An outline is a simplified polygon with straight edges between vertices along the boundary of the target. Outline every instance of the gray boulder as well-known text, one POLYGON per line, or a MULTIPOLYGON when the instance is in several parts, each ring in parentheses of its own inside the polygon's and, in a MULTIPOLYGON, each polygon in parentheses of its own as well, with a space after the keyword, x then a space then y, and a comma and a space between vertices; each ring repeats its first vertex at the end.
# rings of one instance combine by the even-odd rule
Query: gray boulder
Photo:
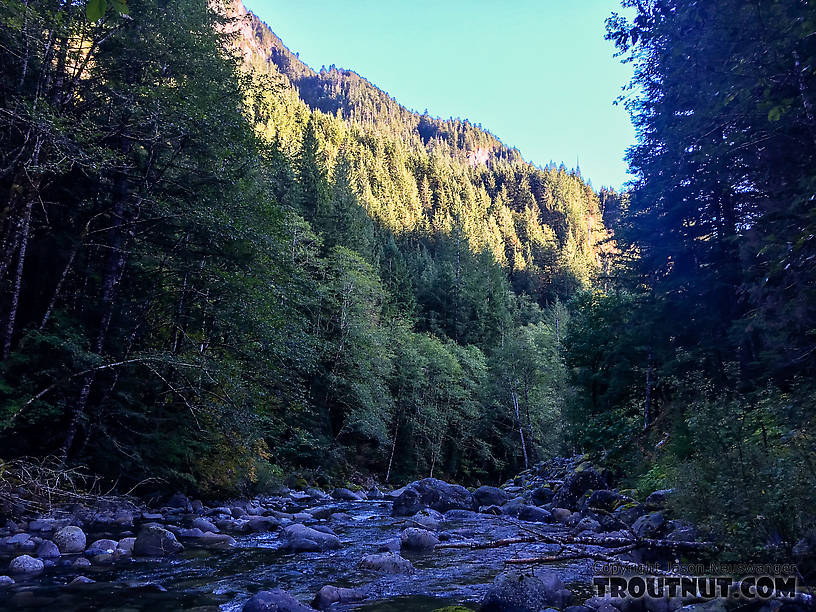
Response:
POLYGON ((398 497, 393 501, 392 516, 410 516, 425 508, 431 508, 443 513, 449 510, 456 509, 474 510, 475 508, 473 496, 467 489, 459 485, 455 485, 433 478, 426 478, 412 483, 406 487, 398 497))
POLYGON ((343 604, 358 602, 365 599, 365 595, 362 591, 355 589, 338 587, 330 585, 326 585, 319 590, 311 604, 313 608, 321 610, 326 609, 336 603, 343 604))
POLYGON ((44 564, 42 560, 26 555, 21 555, 11 560, 8 569, 9 573, 14 574, 37 574, 42 572, 44 568, 44 564))
POLYGON ((624 501, 631 501, 616 491, 605 489, 601 489, 593 492, 587 500, 584 505, 585 510, 591 509, 600 510, 611 512, 624 501))
POLYGON ((664 534, 667 523, 662 513, 658 512, 654 512, 640 517, 636 520, 632 526, 633 532, 640 538, 657 538, 664 534))
POLYGON ((545 504, 550 503, 554 495, 554 491, 550 488, 545 486, 542 486, 535 489, 531 494, 531 501, 536 505, 540 506, 545 504))
POLYGON ((551 502, 553 507, 561 507, 571 509, 576 509, 578 502, 587 491, 605 488, 605 483, 602 477, 591 466, 571 474, 566 478, 553 497, 551 502))
POLYGON ((118 547, 118 542, 111 539, 100 539, 93 542, 88 548, 85 555, 92 556, 95 554, 102 554, 104 553, 109 554, 114 552, 118 547))
POLYGON ((84 551, 86 546, 86 536, 81 528, 74 526, 67 526, 60 529, 53 535, 53 540, 62 554, 80 553, 84 551))
POLYGON ((127 537, 121 539, 118 543, 117 550, 126 555, 132 554, 134 547, 136 539, 135 537, 127 537))
POLYGON ((287 543, 287 548, 293 552, 312 552, 339 549, 342 545, 338 537, 330 533, 326 533, 299 523, 290 525, 283 529, 283 536, 287 543))
POLYGON ((347 501, 359 501, 365 498, 347 488, 337 488, 332 491, 331 495, 334 499, 338 500, 347 501))
POLYGON ((270 532, 279 528, 281 524, 279 520, 272 516, 248 516, 248 525, 250 530, 254 532, 270 532))
POLYGON ((415 571, 411 562, 396 553, 379 553, 377 554, 367 555, 363 557, 359 565, 361 569, 371 570, 382 573, 389 574, 411 574, 415 571))
POLYGON ((8 576, 2 575, 0 575, 0 588, 8 587, 13 585, 15 583, 14 579, 8 576))
POLYGON ((439 540, 436 535, 425 529, 415 528, 411 527, 403 530, 400 537, 401 547, 403 549, 416 552, 425 552, 433 550, 438 543, 439 545, 439 540))
POLYGON ((550 511, 553 519, 555 521, 562 523, 566 522, 572 514, 570 510, 563 508, 559 508, 555 507, 550 511))
POLYGON ((415 514, 410 520, 428 530, 436 530, 440 528, 440 523, 443 519, 443 515, 435 510, 428 508, 426 508, 415 514))
POLYGON ((3 538, 0 542, 2 549, 9 551, 32 552, 37 546, 28 533, 21 533, 3 538))
POLYGON ((562 583, 556 574, 551 572, 529 573, 524 573, 512 571, 500 574, 488 590, 480 608, 480 612, 538 612, 543 609, 552 606, 562 608, 569 604, 572 596, 571 592, 564 588, 562 583))
POLYGON ((193 520, 192 527, 200 529, 204 532, 218 533, 219 529, 210 521, 202 517, 198 517, 193 520))
POLYGON ((530 505, 525 505, 520 507, 517 516, 520 520, 528 522, 548 523, 552 521, 551 513, 545 509, 530 505))
POLYGON ((184 494, 177 492, 169 498, 165 504, 165 507, 190 512, 194 510, 191 502, 184 494))
POLYGON ((589 517, 583 517, 577 524, 575 528, 579 531, 587 531, 596 532, 600 530, 601 526, 599 522, 589 517))
POLYGON ((496 487, 490 486, 482 486, 473 491, 473 498, 476 506, 479 507, 483 506, 500 505, 504 504, 507 500, 507 494, 502 490, 496 487))
POLYGON ((136 538, 133 547, 133 554, 136 556, 145 556, 149 557, 160 556, 177 553, 184 549, 183 545, 179 543, 174 534, 158 525, 153 524, 144 526, 136 538))
POLYGON ((243 612, 313 612, 313 609, 304 605, 296 599, 281 589, 276 589, 269 591, 260 591, 249 600, 242 608, 243 612))

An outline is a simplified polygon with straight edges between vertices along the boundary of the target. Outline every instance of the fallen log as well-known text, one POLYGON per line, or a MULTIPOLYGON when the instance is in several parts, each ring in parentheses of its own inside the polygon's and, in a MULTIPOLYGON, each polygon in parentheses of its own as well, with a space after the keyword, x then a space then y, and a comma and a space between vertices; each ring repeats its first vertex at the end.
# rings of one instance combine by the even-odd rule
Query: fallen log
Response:
POLYGON ((509 538, 485 542, 475 542, 469 541, 453 542, 449 542, 436 545, 434 549, 460 549, 464 548, 477 550, 478 549, 497 548, 519 543, 530 543, 539 542, 540 538, 533 536, 521 536, 514 538, 509 538))
MULTIPOLYGON (((588 558, 595 560, 611 562, 618 564, 626 565, 630 562, 621 561, 613 557, 614 554, 623 554, 635 549, 635 545, 630 545, 609 551, 610 554, 604 554, 583 550, 574 550, 556 555, 508 559, 504 562, 507 564, 525 564, 552 563, 561 561, 588 558)), ((633 563, 631 565, 636 567, 638 565, 633 563)))

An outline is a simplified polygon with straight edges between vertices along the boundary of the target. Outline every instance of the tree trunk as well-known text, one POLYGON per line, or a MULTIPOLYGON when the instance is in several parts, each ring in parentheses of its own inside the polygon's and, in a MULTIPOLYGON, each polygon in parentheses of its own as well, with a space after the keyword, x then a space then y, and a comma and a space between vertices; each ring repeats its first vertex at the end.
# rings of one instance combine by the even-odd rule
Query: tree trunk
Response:
POLYGON ((7 319, 2 351, 2 359, 7 358, 10 354, 13 336, 15 331, 16 318, 18 310, 21 290, 23 273, 29 236, 30 222, 33 205, 33 198, 28 201, 21 224, 19 246, 16 270, 12 287, 12 294, 7 319))
POLYGON ((652 370, 653 366, 652 363, 653 357, 652 352, 650 349, 647 359, 646 384, 644 406, 644 420, 643 429, 646 430, 651 422, 651 406, 652 384, 653 384, 652 377, 652 370))

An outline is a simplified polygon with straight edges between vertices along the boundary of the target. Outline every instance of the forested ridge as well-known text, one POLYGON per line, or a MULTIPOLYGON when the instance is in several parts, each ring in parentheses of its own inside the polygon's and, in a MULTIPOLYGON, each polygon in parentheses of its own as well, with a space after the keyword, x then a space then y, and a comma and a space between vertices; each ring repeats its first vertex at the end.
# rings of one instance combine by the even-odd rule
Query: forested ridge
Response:
POLYGON ((266 27, 239 5, 215 9, 192 1, 163 5, 135 2, 109 7, 103 18, 90 22, 85 5, 4 3, 3 190, 8 196, 3 218, 3 439, 8 456, 52 454, 127 484, 154 477, 171 486, 211 492, 250 491, 298 470, 323 480, 366 473, 391 482, 429 473, 465 480, 494 480, 558 449, 566 376, 559 335, 568 318, 563 303, 576 289, 589 287, 600 271, 603 229, 599 196, 574 170, 534 167, 486 132, 465 121, 436 119, 408 111, 358 76, 334 69, 316 74, 297 60, 266 27))
POLYGON ((803 0, 687 2, 623 0, 636 18, 610 17, 607 35, 636 74, 623 96, 639 134, 627 157, 635 179, 625 193, 595 188, 574 169, 536 166, 477 124, 410 111, 353 71, 308 68, 258 18, 239 5, 208 5, 197 0, 69 3, 9 0, 0 5, 0 192, 4 201, 0 215, 0 440, 3 458, 52 456, 65 465, 81 465, 124 490, 141 482, 208 495, 256 493, 280 481, 321 484, 366 478, 392 483, 433 475, 471 484, 498 482, 544 458, 586 451, 642 493, 673 486, 682 509, 698 523, 758 553, 790 554, 790 543, 812 525, 814 324, 813 205, 816 132, 814 78, 816 10, 803 0))

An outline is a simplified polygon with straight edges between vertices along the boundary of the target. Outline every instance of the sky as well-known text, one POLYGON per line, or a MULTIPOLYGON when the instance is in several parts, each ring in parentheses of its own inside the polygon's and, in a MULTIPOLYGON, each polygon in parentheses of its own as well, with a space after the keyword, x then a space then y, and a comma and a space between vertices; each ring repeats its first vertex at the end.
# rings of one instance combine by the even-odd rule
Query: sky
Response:
POLYGON ((526 160, 543 166, 551 160, 573 169, 578 162, 582 173, 597 189, 604 185, 619 188, 628 178, 623 158, 626 148, 634 143, 634 132, 625 108, 612 104, 630 78, 632 69, 613 57, 614 46, 604 39, 606 17, 620 6, 617 0, 515 0, 506 3, 493 0, 295 0, 244 0, 247 7, 260 16, 299 58, 316 70, 328 65, 354 70, 410 109, 445 118, 460 117, 482 125, 509 146, 518 148, 526 160))

